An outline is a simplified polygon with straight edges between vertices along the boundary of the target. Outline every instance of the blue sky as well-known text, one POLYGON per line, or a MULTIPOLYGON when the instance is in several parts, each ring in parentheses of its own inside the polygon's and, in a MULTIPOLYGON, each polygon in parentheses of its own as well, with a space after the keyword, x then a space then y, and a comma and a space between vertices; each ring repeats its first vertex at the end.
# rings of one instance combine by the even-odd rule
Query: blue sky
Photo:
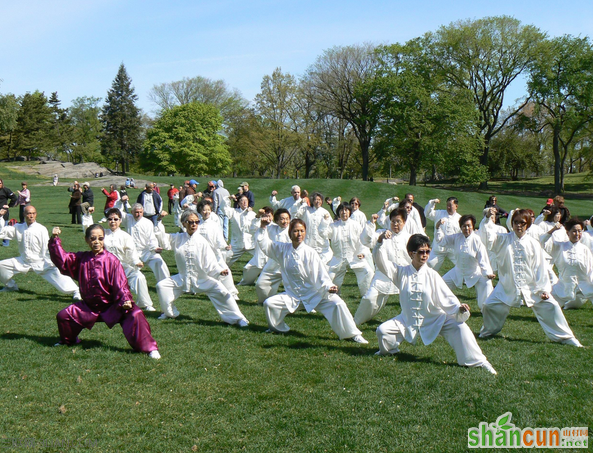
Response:
MULTIPOLYGON (((326 48, 367 42, 385 44, 406 41, 454 21, 496 15, 512 15, 526 24, 533 24, 552 36, 567 34, 589 36, 593 34, 593 0, 577 0, 452 1, 306 0, 242 0, 176 0, 163 1, 139 0, 0 0, 0 93, 22 94, 38 90, 48 94, 56 90, 65 107, 78 96, 105 97, 121 62, 125 64, 139 98, 138 105, 149 114, 156 108, 148 99, 148 92, 153 85, 199 75, 215 79, 223 79, 232 87, 239 89, 250 102, 258 92, 263 76, 271 74, 276 67, 299 77, 326 48)), ((523 94, 523 82, 517 82, 508 95, 507 104, 523 94)))

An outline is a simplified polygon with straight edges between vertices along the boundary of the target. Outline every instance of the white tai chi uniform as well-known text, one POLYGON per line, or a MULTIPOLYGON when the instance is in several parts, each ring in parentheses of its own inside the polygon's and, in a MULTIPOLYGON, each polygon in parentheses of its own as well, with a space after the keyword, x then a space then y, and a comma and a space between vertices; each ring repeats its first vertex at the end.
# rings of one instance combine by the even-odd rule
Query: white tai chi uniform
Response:
POLYGON ((437 230, 436 225, 440 219, 444 219, 447 221, 441 227, 446 235, 452 235, 461 232, 459 222, 461 215, 456 212, 450 216, 446 210, 435 210, 435 199, 429 201, 425 208, 425 213, 426 219, 432 220, 434 223, 434 238, 431 253, 427 264, 432 268, 438 271, 441 267, 446 257, 448 257, 455 265, 455 256, 451 248, 442 247, 437 244, 436 239, 437 230))
POLYGON ((458 233, 451 235, 445 235, 442 230, 442 226, 437 230, 436 241, 440 246, 452 249, 455 255, 456 261, 456 266, 444 275, 443 279, 450 289, 458 288, 462 288, 464 281, 468 288, 476 286, 478 308, 481 310, 484 303, 492 291, 493 287, 492 282, 487 276, 493 274, 486 248, 477 233, 473 232, 466 238, 463 233, 458 233))
POLYGON ((5 220, 0 217, 0 239, 17 240, 20 256, 0 261, 0 280, 6 287, 16 291, 18 287, 13 279, 14 275, 28 272, 32 270, 61 292, 68 294, 72 294, 75 298, 79 298, 79 289, 73 279, 60 273, 50 258, 48 250, 49 235, 47 229, 36 221, 29 226, 25 223, 18 223, 14 226, 5 226, 5 220))
POLYGON ((136 221, 133 215, 122 212, 122 224, 133 238, 136 249, 140 256, 141 261, 148 265, 153 272, 155 276, 157 283, 170 276, 170 272, 165 262, 159 253, 155 251, 159 246, 159 242, 155 234, 154 224, 149 220, 143 217, 136 221))
POLYGON ((496 255, 499 268, 499 282, 482 307, 483 321, 483 326, 480 332, 480 337, 488 337, 496 334, 501 331, 511 307, 519 307, 522 301, 533 310, 546 335, 553 341, 580 345, 571 330, 558 303, 551 294, 551 285, 545 265, 545 260, 541 244, 526 233, 521 239, 513 231, 505 234, 492 233, 494 237, 490 238, 490 226, 494 223, 490 220, 486 225, 487 232, 489 236, 488 242, 492 244, 492 249, 496 255), (546 301, 540 297, 545 292, 551 296, 546 301))
MULTIPOLYGON (((417 209, 413 208, 407 216, 406 222, 404 227, 404 231, 411 235, 416 234, 422 234, 426 235, 425 229, 423 228, 420 215, 417 209)), ((399 202, 392 203, 387 208, 383 208, 377 213, 379 217, 377 222, 383 229, 390 229, 390 213, 399 208, 400 204, 399 202)), ((393 201, 389 199, 385 201, 393 201)))
MULTIPOLYGON (((498 268, 498 265, 496 261, 496 257, 495 253, 491 251, 491 245, 488 244, 488 237, 486 233, 485 225, 489 219, 484 217, 481 222, 477 231, 477 233, 480 238, 486 249, 488 254, 488 258, 493 272, 496 272, 498 268)), ((508 231, 505 227, 501 225, 494 224, 490 226, 496 233, 508 233, 508 231)), ((495 234, 490 237, 494 238, 495 234)))
POLYGON ((401 314, 381 324, 376 331, 379 343, 379 354, 394 354, 399 352, 399 346, 404 340, 414 345, 419 335, 425 345, 430 345, 440 334, 454 348, 459 366, 480 367, 489 363, 479 347, 473 334, 465 322, 470 316, 469 312, 460 313, 460 303, 436 271, 424 264, 418 271, 413 265, 397 266, 390 262, 380 243, 375 249, 375 261, 378 269, 390 278, 400 290, 401 314))
MULTIPOLYGON (((276 294, 277 294, 279 286, 282 281, 280 266, 277 261, 268 257, 268 259, 259 276, 256 283, 256 292, 259 304, 263 304, 266 299, 276 294)), ((265 230, 264 234, 267 234, 270 240, 273 241, 287 243, 291 242, 288 232, 288 227, 283 229, 276 224, 269 224, 265 230)), ((260 229, 260 234, 263 229, 260 229)))
POLYGON ((593 300, 593 254, 587 246, 580 241, 573 243, 569 241, 557 241, 554 236, 546 233, 541 236, 541 241, 544 245, 546 242, 551 243, 550 251, 554 262, 559 272, 559 277, 558 281, 552 288, 552 294, 564 309, 578 308, 585 304, 587 300, 593 300))
POLYGON ((270 196, 269 201, 271 206, 274 211, 281 208, 286 209, 290 211, 294 204, 302 202, 300 197, 296 200, 291 196, 281 200, 277 200, 275 196, 270 196))
POLYGON ((345 303, 338 295, 329 293, 329 289, 334 286, 317 252, 303 242, 295 249, 292 243, 272 243, 267 235, 262 234, 257 236, 261 247, 269 257, 277 261, 280 267, 285 292, 268 298, 264 303, 264 309, 270 330, 281 332, 288 332, 291 328, 283 321, 287 314, 295 312, 301 304, 308 313, 314 310, 324 315, 329 322, 332 329, 340 339, 346 339, 361 335, 361 331, 357 328, 353 318, 345 303))
MULTIPOLYGON (((365 214, 359 209, 356 210, 352 209, 350 217, 350 220, 359 223, 362 232, 365 227, 367 222, 367 218, 365 214)), ((364 255, 371 269, 376 268, 373 261, 371 249, 369 249, 363 242, 362 246, 361 251, 364 255)))
POLYGON ((198 227, 198 233, 202 235, 209 243, 220 266, 224 269, 228 269, 229 271, 228 275, 224 276, 219 274, 218 278, 232 295, 236 299, 238 299, 238 291, 234 284, 232 274, 226 262, 226 258, 228 255, 227 244, 224 238, 220 218, 215 214, 211 214, 209 218, 205 220, 200 216, 201 221, 198 227))
POLYGON ((105 230, 104 245, 105 249, 116 256, 120 261, 127 277, 130 289, 137 297, 136 304, 141 308, 146 308, 150 311, 154 311, 154 306, 149 294, 146 278, 140 270, 137 265, 141 260, 134 244, 133 238, 126 232, 119 228, 114 231, 107 229, 105 230))
POLYGON ((243 268, 242 280, 237 285, 246 286, 254 285, 258 278, 261 271, 267 262, 268 258, 258 245, 257 236, 260 225, 260 218, 253 218, 250 230, 255 233, 252 238, 254 245, 253 256, 243 268))
POLYGON ((368 290, 374 274, 374 270, 369 264, 366 258, 360 258, 357 256, 363 252, 363 247, 360 240, 360 236, 362 229, 358 223, 349 219, 345 222, 340 219, 330 224, 322 224, 320 228, 319 232, 322 237, 330 240, 332 250, 334 255, 328 264, 330 277, 339 288, 341 287, 348 267, 353 270, 357 278, 358 286, 362 297, 368 290))
MULTIPOLYGON (((395 294, 399 294, 399 290, 390 279, 376 267, 374 276, 368 290, 362 298, 354 317, 356 324, 360 325, 367 322, 379 313, 385 305, 390 295, 395 294)), ((383 238, 383 247, 389 261, 399 265, 407 265, 411 263, 411 259, 406 249, 410 234, 404 231, 396 234, 392 230, 392 235, 390 239, 383 238)), ((370 221, 366 224, 361 236, 361 240, 364 245, 373 250, 377 244, 379 236, 386 230, 381 230, 375 231, 375 225, 370 221)))
POLYGON ((180 314, 173 302, 183 293, 203 293, 208 296, 222 320, 229 324, 236 324, 241 321, 248 322, 240 310, 233 296, 224 286, 219 279, 220 274, 225 268, 219 264, 207 240, 197 232, 192 235, 185 233, 168 234, 162 239, 167 249, 174 250, 177 268, 179 273, 162 281, 157 284, 157 291, 162 311, 166 317, 175 318, 180 314))
POLYGON ((227 203, 222 208, 224 215, 229 219, 231 230, 231 248, 232 252, 227 261, 229 267, 240 258, 245 253, 254 254, 254 245, 252 223, 256 216, 255 212, 249 208, 242 210, 239 208, 233 208, 228 205, 228 198, 227 203))
POLYGON ((319 234, 319 230, 322 224, 330 225, 332 216, 324 207, 315 208, 307 205, 302 198, 301 201, 293 205, 291 209, 291 217, 303 220, 306 225, 306 229, 307 233, 305 237, 305 243, 316 250, 319 254, 323 263, 327 265, 333 256, 329 241, 328 239, 323 237, 319 234))

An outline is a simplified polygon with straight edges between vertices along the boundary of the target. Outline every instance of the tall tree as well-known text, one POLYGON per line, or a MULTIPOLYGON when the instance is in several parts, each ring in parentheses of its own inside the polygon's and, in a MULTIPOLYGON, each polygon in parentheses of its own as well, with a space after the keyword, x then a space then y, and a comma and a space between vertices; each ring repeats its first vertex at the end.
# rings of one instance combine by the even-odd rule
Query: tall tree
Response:
POLYGON ((551 131, 554 160, 554 186, 556 193, 562 193, 564 189, 564 170, 565 162, 574 140, 593 120, 593 48, 588 37, 582 38, 565 35, 548 41, 545 47, 533 68, 528 84, 529 91, 536 104, 534 118, 539 129, 547 129, 551 131))
POLYGON ((12 94, 7 94, 5 95, 0 95, 0 144, 5 150, 6 157, 10 157, 12 150, 15 130, 17 126, 18 115, 20 106, 17 97, 12 94))
POLYGON ((141 114, 136 105, 137 98, 126 70, 124 64, 122 63, 108 93, 105 104, 102 109, 101 119, 103 126, 103 132, 101 136, 101 148, 104 155, 109 159, 116 162, 116 166, 123 172, 129 171, 129 166, 136 158, 142 146, 141 114))
POLYGON ((59 100, 57 92, 53 92, 48 101, 49 107, 51 114, 51 123, 49 129, 48 139, 50 146, 47 151, 53 159, 64 154, 68 154, 71 148, 72 134, 72 128, 70 123, 70 119, 68 115, 68 109, 64 109, 60 107, 61 101, 59 100))
POLYGON ((362 161, 362 179, 366 181, 369 175, 369 164, 371 160, 371 144, 378 125, 379 117, 382 106, 377 95, 376 86, 373 82, 376 77, 376 60, 373 44, 363 44, 354 46, 336 47, 326 50, 307 71, 307 75, 315 101, 321 111, 331 114, 349 123, 359 143, 362 161))
POLYGON ((214 106, 195 102, 174 107, 166 111, 162 115, 148 131, 142 154, 141 164, 144 168, 154 172, 179 173, 186 175, 219 175, 229 172, 232 160, 224 139, 220 133, 222 129, 222 117, 214 106))
POLYGON ((396 164, 409 170, 409 185, 416 185, 419 171, 434 168, 443 174, 452 169, 461 182, 479 182, 484 175, 478 161, 478 154, 482 145, 479 133, 476 129, 477 111, 467 90, 459 88, 453 91, 447 89, 444 78, 435 70, 427 56, 424 39, 419 38, 409 41, 403 45, 398 44, 380 47, 378 51, 381 78, 376 80, 384 103, 377 143, 377 149, 386 165, 396 164))
MULTIPOLYGON (((439 68, 452 86, 469 90, 480 113, 479 127, 483 138, 483 149, 480 161, 483 166, 488 167, 490 144, 492 138, 504 127, 505 123, 520 111, 524 104, 516 108, 504 119, 500 121, 500 114, 504 104, 504 96, 509 85, 528 69, 538 54, 544 35, 538 28, 530 25, 522 25, 520 21, 507 15, 471 20, 460 21, 441 27, 436 33, 429 33, 424 37, 432 44, 433 62, 439 68)), ((487 178, 480 183, 480 188, 487 189, 487 178)))
POLYGON ((100 116, 101 109, 98 105, 102 98, 92 97, 80 97, 73 100, 71 106, 68 111, 70 122, 72 126, 72 145, 68 157, 70 161, 77 163, 88 161, 101 161, 102 157, 100 153, 101 146, 99 140, 102 127, 100 116))
POLYGON ((52 113, 48 104, 47 98, 43 92, 37 91, 33 93, 27 93, 20 99, 20 107, 14 137, 13 157, 20 156, 26 156, 29 161, 33 157, 47 154, 52 147, 49 139, 52 121, 52 113))
POLYGON ((260 126, 258 130, 260 137, 259 141, 262 145, 260 152, 275 170, 276 178, 280 178, 283 171, 291 164, 293 159, 300 149, 300 138, 297 132, 297 117, 299 113, 296 105, 297 89, 295 78, 288 73, 283 74, 280 68, 276 68, 271 76, 265 75, 261 84, 261 92, 255 96, 255 109, 260 121, 260 126))

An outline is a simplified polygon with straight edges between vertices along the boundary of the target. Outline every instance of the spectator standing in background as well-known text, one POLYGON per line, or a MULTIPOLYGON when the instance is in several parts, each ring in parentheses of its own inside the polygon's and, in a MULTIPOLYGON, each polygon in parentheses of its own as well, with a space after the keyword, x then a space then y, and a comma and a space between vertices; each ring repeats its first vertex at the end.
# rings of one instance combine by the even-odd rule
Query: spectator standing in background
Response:
POLYGON ((17 203, 19 207, 19 222, 22 223, 24 222, 24 211, 25 207, 30 205, 31 197, 30 191, 28 190, 26 182, 21 182, 22 190, 17 191, 18 196, 17 203))
POLYGON ((179 191, 172 182, 169 187, 171 188, 167 191, 168 201, 168 210, 169 214, 172 214, 173 209, 174 205, 174 196, 179 193, 179 191))
POLYGON ((91 207, 94 207, 94 194, 88 182, 84 182, 83 185, 82 199, 81 208, 83 215, 86 215, 91 207))
POLYGON ((218 180, 216 189, 213 193, 213 212, 217 214, 220 218, 222 222, 223 228, 223 234, 225 241, 228 241, 228 228, 229 222, 228 218, 224 213, 223 207, 226 202, 226 200, 230 195, 227 189, 224 188, 224 184, 222 180, 218 180))
POLYGON ((72 216, 71 223, 74 224, 82 224, 81 204, 82 200, 82 192, 78 183, 75 183, 72 188, 72 192, 69 204, 69 210, 72 216))
POLYGON ((248 207, 253 209, 254 208, 255 200, 253 192, 250 191, 248 182, 243 182, 242 181, 241 186, 243 190, 243 194, 248 198, 248 207))
POLYGON ((146 183, 145 190, 141 192, 137 199, 137 203, 141 204, 144 209, 144 217, 152 222, 156 229, 158 222, 158 217, 162 210, 162 199, 159 194, 154 191, 154 183, 146 183))

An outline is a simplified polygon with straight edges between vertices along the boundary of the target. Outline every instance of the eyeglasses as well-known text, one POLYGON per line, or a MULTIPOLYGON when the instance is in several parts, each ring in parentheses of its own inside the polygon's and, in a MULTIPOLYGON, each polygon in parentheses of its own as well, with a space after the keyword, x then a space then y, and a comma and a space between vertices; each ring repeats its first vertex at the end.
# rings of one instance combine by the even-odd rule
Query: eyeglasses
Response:
POLYGON ((98 237, 92 236, 88 239, 91 241, 93 241, 97 240, 102 242, 104 241, 104 237, 98 237))
POLYGON ((419 250, 412 253, 414 253, 420 255, 429 255, 431 251, 429 250, 419 250))
POLYGON ((119 221, 122 219, 115 217, 117 218, 109 218, 106 220, 111 221, 119 221))
POLYGON ((187 222, 186 220, 186 224, 190 225, 194 225, 199 224, 199 220, 195 221, 188 220, 187 222))

